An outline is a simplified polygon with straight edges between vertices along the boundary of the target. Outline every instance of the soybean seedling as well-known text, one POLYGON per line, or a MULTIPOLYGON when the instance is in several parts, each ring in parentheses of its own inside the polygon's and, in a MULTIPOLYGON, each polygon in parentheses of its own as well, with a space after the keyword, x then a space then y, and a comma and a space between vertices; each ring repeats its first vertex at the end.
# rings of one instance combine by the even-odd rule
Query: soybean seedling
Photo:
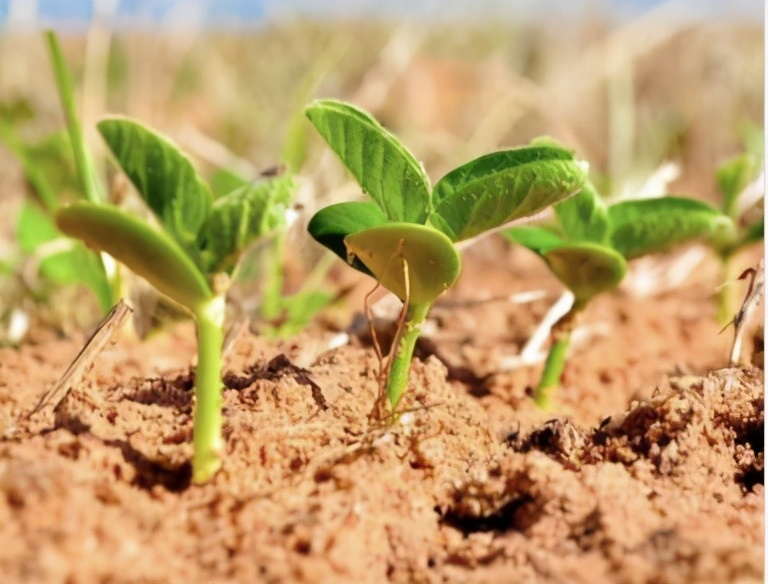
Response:
POLYGON ((733 225, 728 217, 706 204, 687 198, 668 196, 653 199, 629 200, 606 206, 589 181, 578 195, 555 205, 556 227, 532 226, 511 227, 503 232, 507 238, 532 250, 542 258, 555 276, 573 293, 574 301, 570 310, 553 325, 551 333, 552 341, 541 378, 534 391, 534 400, 542 408, 551 408, 551 391, 559 385, 572 332, 579 316, 595 296, 617 287, 627 271, 627 261, 644 255, 669 250, 672 246, 705 237, 711 242, 719 242, 731 236, 733 225))
POLYGON ((732 266, 734 256, 746 246, 762 240, 764 236, 764 217, 759 205, 763 198, 763 192, 754 184, 760 172, 762 165, 758 154, 748 151, 727 160, 717 169, 716 179, 721 198, 720 210, 731 219, 736 227, 729 238, 725 238, 712 246, 720 262, 724 283, 717 294, 718 310, 717 319, 722 323, 729 321, 736 313, 737 303, 733 296, 733 287, 729 285, 735 278, 732 266))
POLYGON ((117 161, 160 224, 160 230, 141 219, 114 207, 88 202, 77 202, 59 210, 56 217, 57 225, 64 233, 80 239, 90 247, 108 253, 191 313, 197 322, 198 360, 195 378, 196 405, 194 421, 193 481, 199 483, 209 480, 220 468, 222 447, 221 378, 225 294, 232 274, 244 249, 256 239, 281 226, 293 191, 293 180, 287 176, 246 184, 214 200, 209 187, 195 171, 190 161, 167 139, 134 121, 120 118, 102 120, 97 127, 117 161))
POLYGON ((422 166, 408 149, 366 112, 350 104, 333 100, 318 100, 306 108, 308 118, 371 200, 339 203, 322 209, 312 217, 307 229, 314 238, 358 270, 374 278, 403 302, 402 326, 393 344, 386 374, 386 393, 391 410, 395 412, 407 386, 410 363, 421 326, 436 298, 455 283, 460 273, 461 263, 456 244, 518 219, 533 215, 577 192, 586 181, 586 164, 575 160, 572 152, 553 145, 538 145, 496 152, 475 159, 453 170, 432 186, 422 166))

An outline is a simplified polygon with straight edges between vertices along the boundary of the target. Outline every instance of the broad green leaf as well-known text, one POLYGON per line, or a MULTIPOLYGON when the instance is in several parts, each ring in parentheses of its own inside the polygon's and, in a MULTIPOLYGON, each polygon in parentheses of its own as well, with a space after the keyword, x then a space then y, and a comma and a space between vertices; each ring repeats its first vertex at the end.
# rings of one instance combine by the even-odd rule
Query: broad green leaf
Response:
MULTIPOLYGON (((311 219, 307 228, 312 237, 343 260, 348 261, 347 250, 344 240, 347 235, 387 223, 387 218, 383 211, 375 203, 367 201, 363 202, 347 202, 331 205, 320 210, 311 219)), ((373 275, 363 263, 356 259, 349 265, 366 274, 373 275)))
POLYGON ((552 271, 574 295, 577 303, 582 306, 596 295, 614 288, 622 281, 627 269, 627 264, 624 258, 617 252, 611 248, 591 243, 574 243, 552 248, 542 255, 552 271))
POLYGON ((212 207, 207 221, 202 231, 200 246, 206 270, 209 273, 224 271, 229 273, 235 266, 239 257, 248 245, 271 231, 284 225, 286 212, 291 203, 294 192, 294 182, 289 176, 283 176, 269 180, 264 180, 251 184, 247 184, 216 200, 212 207))
POLYGON ((168 232, 196 263, 200 265, 197 243, 199 234, 207 219, 212 203, 212 196, 207 186, 197 175, 191 163, 172 142, 135 121, 123 118, 109 118, 98 123, 98 128, 120 166, 168 232))
POLYGON ((222 168, 217 168, 212 174, 209 181, 211 190, 213 194, 214 198, 219 198, 247 184, 248 181, 228 169, 222 168))
POLYGON ((556 216, 568 242, 589 242, 602 244, 606 243, 609 236, 609 227, 607 207, 591 183, 587 181, 580 191, 575 195, 564 200, 554 206, 556 216))
MULTIPOLYGON (((106 313, 112 306, 112 297, 110 287, 101 260, 95 252, 88 250, 79 242, 73 242, 73 246, 41 258, 38 270, 43 277, 56 284, 82 284, 89 288, 96 296, 101 309, 106 313)), ((28 255, 38 252, 43 244, 58 240, 65 241, 64 237, 56 227, 49 215, 32 202, 26 201, 22 207, 17 228, 17 239, 23 252, 28 255)))
POLYGON ((506 229, 501 233, 512 242, 523 246, 540 255, 550 249, 564 244, 563 238, 551 229, 537 226, 520 226, 506 229))
POLYGON ((417 306, 429 305, 443 292, 454 284, 460 273, 461 266, 460 257, 453 244, 445 235, 429 227, 407 223, 389 223, 347 235, 345 239, 349 257, 359 259, 382 285, 401 299, 417 306))
POLYGON ((306 107, 306 115, 321 135, 366 192, 381 208, 390 220, 414 223, 423 223, 427 216, 430 194, 430 182, 422 166, 397 138, 385 129, 369 114, 349 104, 334 100, 318 100, 306 107))
POLYGON ((722 209, 725 214, 735 220, 738 214, 738 200, 740 195, 754 178, 757 170, 758 161, 751 153, 744 153, 728 160, 719 166, 716 173, 716 179, 723 201, 722 209))
POLYGON ((100 251, 105 251, 137 274, 143 277, 159 291, 195 313, 200 305, 210 300, 213 294, 205 278, 188 256, 174 240, 164 232, 153 228, 140 219, 115 208, 86 202, 79 202, 60 209, 56 215, 56 223, 60 230, 70 236, 82 240, 88 247, 100 251))
POLYGON ((731 244, 734 239, 735 227, 729 218, 707 204, 688 198, 667 196, 659 198, 623 201, 608 207, 609 220, 611 227, 611 245, 627 259, 632 259, 644 255, 666 250, 676 245, 702 238, 709 240, 715 247, 731 244))
POLYGON ((461 241, 520 218, 533 215, 577 192, 584 184, 587 178, 585 164, 575 160, 570 151, 550 146, 531 146, 484 155, 455 169, 442 178, 435 186, 433 193, 433 203, 438 220, 430 218, 433 223, 454 241, 461 241))

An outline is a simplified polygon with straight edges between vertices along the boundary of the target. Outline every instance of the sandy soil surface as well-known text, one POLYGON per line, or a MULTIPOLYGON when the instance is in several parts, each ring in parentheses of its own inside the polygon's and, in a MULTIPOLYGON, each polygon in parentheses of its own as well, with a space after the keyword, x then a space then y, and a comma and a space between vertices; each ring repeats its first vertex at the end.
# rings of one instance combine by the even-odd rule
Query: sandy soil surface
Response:
MULTIPOLYGON (((227 357, 224 395, 226 452, 224 468, 210 485, 190 485, 194 335, 189 322, 141 343, 121 339, 102 352, 89 373, 51 415, 25 416, 60 376, 81 347, 85 337, 40 340, 0 352, 0 576, 3 584, 27 582, 542 582, 584 583, 762 582, 764 546, 764 390, 762 364, 726 368, 731 333, 718 334, 711 294, 717 282, 712 262, 705 262, 681 287, 654 297, 636 298, 626 290, 599 298, 583 317, 581 340, 574 344, 556 412, 537 411, 528 395, 540 365, 500 370, 504 360, 519 353, 560 289, 531 255, 498 241, 484 242, 468 253, 467 269, 456 289, 433 309, 431 326, 418 348, 402 418, 394 426, 368 420, 377 388, 378 363, 362 326, 345 347, 326 350, 335 331, 319 325, 288 341, 273 343, 244 332, 227 357), (547 296, 527 305, 486 298, 543 289, 547 296)), ((349 298, 354 310, 368 283, 349 298)))

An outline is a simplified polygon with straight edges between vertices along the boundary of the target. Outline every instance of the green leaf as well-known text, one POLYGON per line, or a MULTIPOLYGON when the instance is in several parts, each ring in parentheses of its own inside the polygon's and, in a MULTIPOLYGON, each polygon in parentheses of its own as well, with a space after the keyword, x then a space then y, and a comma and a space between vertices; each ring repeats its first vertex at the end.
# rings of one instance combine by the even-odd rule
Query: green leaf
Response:
POLYGON ((646 254, 664 251, 676 245, 702 238, 709 240, 715 247, 732 244, 735 238, 735 229, 733 223, 729 218, 707 204, 688 198, 667 196, 660 198, 624 201, 608 207, 608 213, 611 226, 611 245, 627 259, 632 259, 646 254))
POLYGON ((216 199, 228 194, 236 189, 248 184, 248 181, 230 170, 223 168, 217 168, 212 174, 210 178, 210 187, 214 197, 216 199))
POLYGON ((453 244, 445 235, 430 227, 408 223, 388 223, 348 235, 345 240, 349 256, 359 259, 382 285, 404 301, 408 300, 414 306, 429 305, 443 292, 454 284, 460 274, 461 264, 460 257, 453 244), (408 281, 406 285, 406 265, 408 281))
POLYGON ((41 245, 57 238, 61 237, 61 234, 48 214, 37 205, 27 200, 23 204, 19 215, 16 236, 21 251, 25 254, 31 254, 41 245))
POLYGON ((602 244, 606 243, 609 236, 609 227, 607 207, 591 183, 587 181, 579 193, 555 205, 555 213, 568 241, 573 242, 582 241, 602 244))
POLYGON ((291 203, 295 189, 293 180, 288 176, 282 176, 277 178, 244 185, 215 201, 202 233, 201 249, 207 273, 221 272, 231 272, 243 252, 252 242, 285 224, 285 214, 291 203))
POLYGON ((414 223, 423 223, 427 216, 430 194, 430 182, 422 166, 397 138, 385 129, 369 114, 349 104, 334 100, 318 100, 309 105, 305 111, 310 121, 365 191, 381 208, 390 220, 414 223))
POLYGON ((77 238, 93 249, 106 252, 144 278, 159 291, 195 313, 199 307, 210 300, 213 294, 203 275, 177 243, 164 232, 153 228, 140 219, 115 208, 86 202, 79 202, 60 209, 56 215, 56 223, 60 230, 69 236, 77 238))
POLYGON ((337 298, 336 294, 315 290, 307 290, 285 297, 281 298, 280 307, 281 315, 271 332, 272 336, 279 338, 287 338, 295 335, 305 329, 317 313, 330 304, 337 298))
POLYGON ((519 226, 506 229, 502 232, 505 237, 514 243, 521 245, 540 255, 550 249, 564 244, 562 237, 549 228, 534 226, 519 226))
POLYGON ((576 243, 553 248, 542 254, 545 260, 552 271, 575 296, 576 303, 582 307, 592 298, 598 294, 615 288, 622 281, 627 269, 627 264, 622 255, 610 248, 592 243, 576 243))
POLYGON ((196 173, 191 163, 172 142, 135 121, 123 118, 109 118, 98 123, 98 128, 120 166, 167 231, 197 264, 201 266, 198 251, 198 235, 205 224, 212 204, 212 196, 208 188, 196 173))
MULTIPOLYGON (((80 242, 75 242, 73 247, 41 258, 38 270, 41 275, 53 283, 66 285, 71 284, 82 284, 89 288, 96 296, 101 309, 106 313, 112 306, 111 290, 101 260, 96 253, 88 250, 80 242)), ((35 254, 43 244, 60 239, 64 242, 64 237, 56 227, 50 216, 33 203, 25 201, 22 207, 17 228, 17 239, 23 252, 28 255, 35 254)))
MULTIPOLYGON (((344 241, 347 235, 387 223, 387 218, 383 211, 375 203, 364 201, 366 202, 346 202, 332 205, 319 210, 311 219, 307 228, 312 237, 343 260, 348 261, 347 248, 344 241)), ((363 263, 356 259, 349 264, 356 269, 368 275, 373 275, 363 263)))
POLYGON ((517 219, 535 214, 577 192, 584 184, 587 178, 585 165, 573 159, 573 154, 567 150, 550 146, 530 146, 485 155, 455 169, 442 178, 435 186, 433 193, 433 202, 437 219, 431 218, 431 222, 454 241, 464 240, 517 219))
POLYGON ((56 132, 36 143, 27 143, 21 140, 12 126, 0 119, 0 139, 13 155, 17 157, 22 165, 26 179, 46 209, 52 212, 59 206, 64 192, 69 191, 80 194, 81 189, 75 169, 73 157, 68 138, 65 132, 56 132))
POLYGON ((722 209, 725 214, 735 220, 738 214, 738 198, 744 190, 755 177, 758 167, 758 160, 751 153, 745 153, 728 160, 720 165, 716 173, 716 179, 723 201, 722 209))

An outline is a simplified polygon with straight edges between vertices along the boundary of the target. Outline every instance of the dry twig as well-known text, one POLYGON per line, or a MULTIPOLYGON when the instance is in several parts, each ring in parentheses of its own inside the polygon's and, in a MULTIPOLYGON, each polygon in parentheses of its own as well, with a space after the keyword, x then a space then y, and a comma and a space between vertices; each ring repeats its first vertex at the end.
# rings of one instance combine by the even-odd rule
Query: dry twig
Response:
POLYGON ((95 360, 108 344, 114 335, 121 327, 134 310, 121 299, 118 303, 102 321, 55 386, 45 393, 32 411, 27 416, 27 420, 35 414, 52 406, 50 410, 55 410, 65 398, 72 387, 81 381, 90 369, 95 360))

